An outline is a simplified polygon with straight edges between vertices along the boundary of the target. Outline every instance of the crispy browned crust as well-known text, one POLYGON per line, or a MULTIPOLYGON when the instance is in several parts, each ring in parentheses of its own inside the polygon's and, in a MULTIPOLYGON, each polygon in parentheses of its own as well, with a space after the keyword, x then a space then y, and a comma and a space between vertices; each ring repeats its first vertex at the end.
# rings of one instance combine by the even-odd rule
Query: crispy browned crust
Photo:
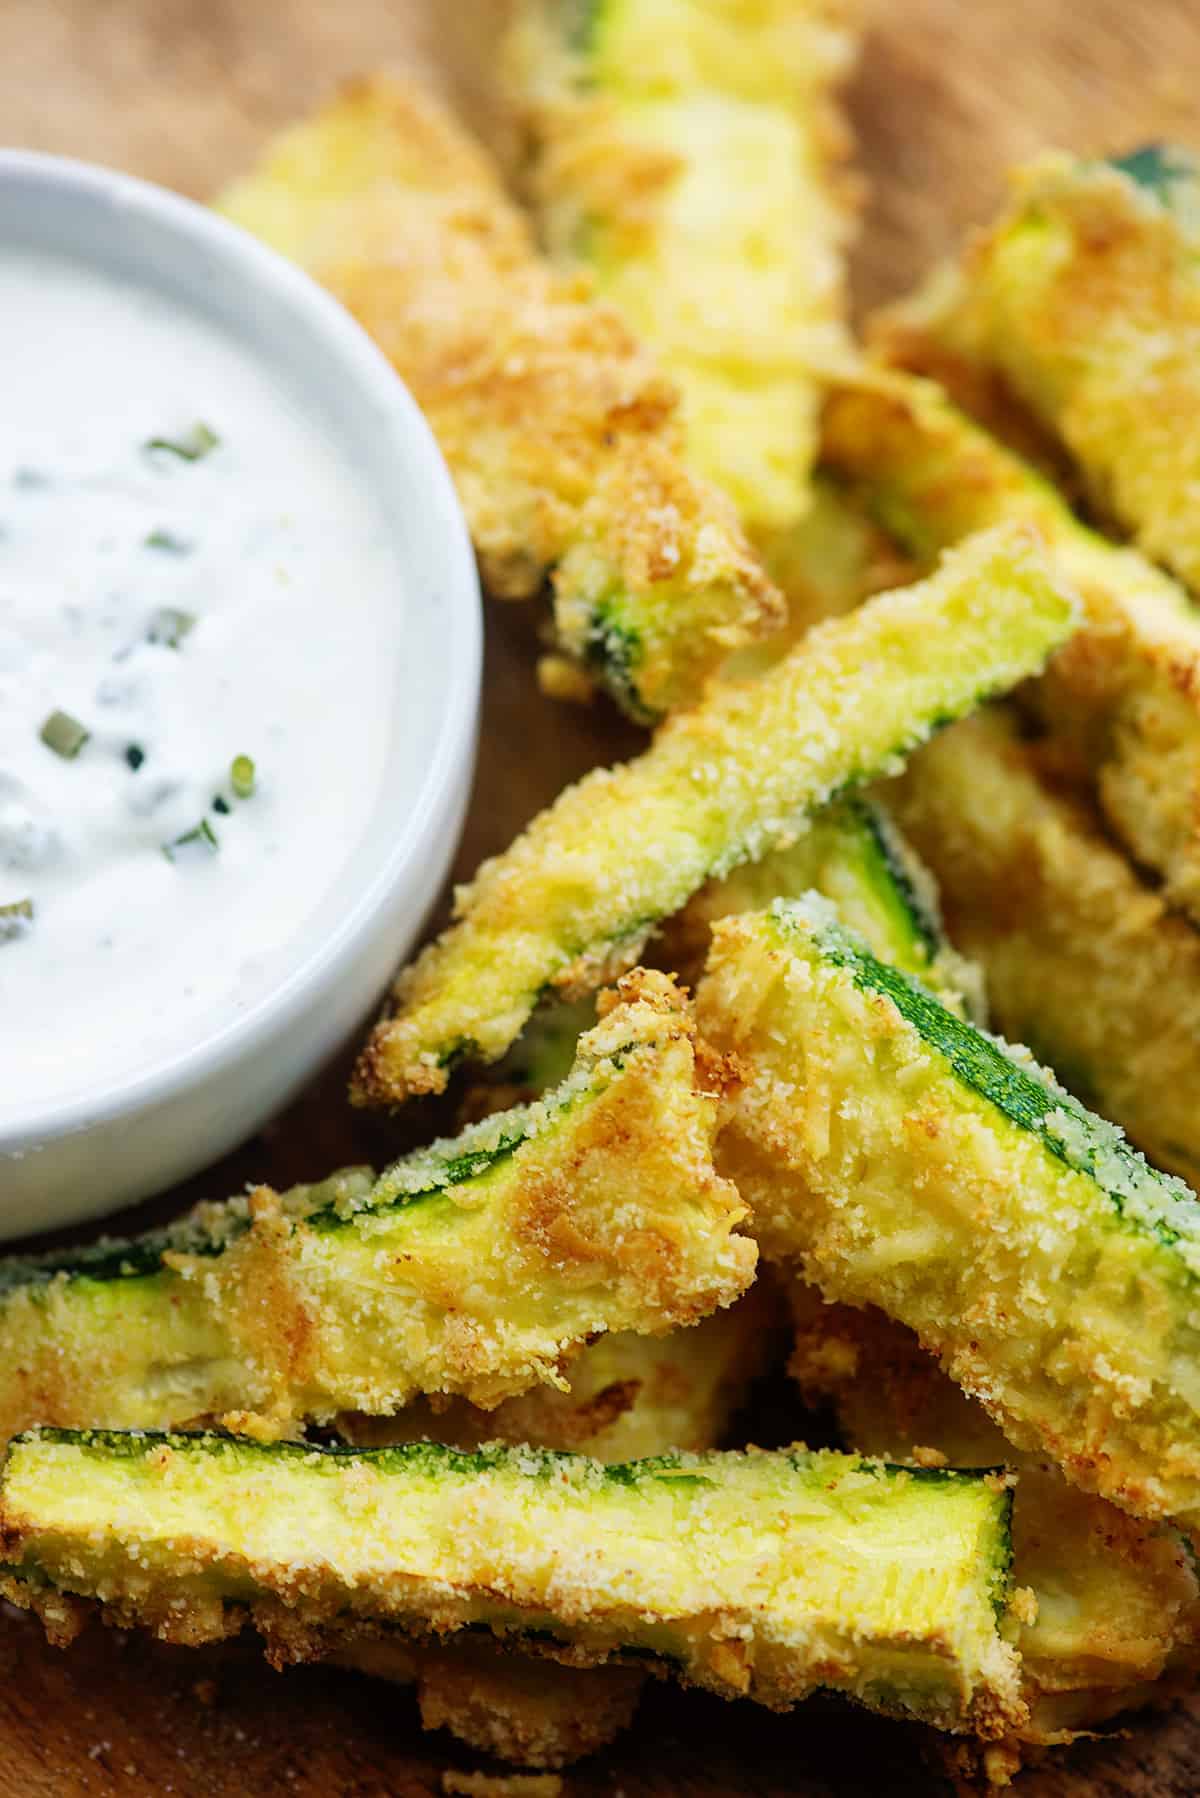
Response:
POLYGON ((224 210, 298 259, 347 305, 394 363, 426 413, 454 475, 488 588, 500 597, 531 597, 552 576, 572 655, 583 653, 591 606, 617 599, 640 638, 634 709, 654 715, 692 699, 729 650, 782 623, 785 611, 723 495, 687 471, 682 458, 676 392, 611 309, 594 301, 586 281, 558 276, 534 253, 525 221, 503 190, 497 168, 430 94, 377 76, 343 92, 321 115, 282 138, 258 170, 224 196, 224 210))

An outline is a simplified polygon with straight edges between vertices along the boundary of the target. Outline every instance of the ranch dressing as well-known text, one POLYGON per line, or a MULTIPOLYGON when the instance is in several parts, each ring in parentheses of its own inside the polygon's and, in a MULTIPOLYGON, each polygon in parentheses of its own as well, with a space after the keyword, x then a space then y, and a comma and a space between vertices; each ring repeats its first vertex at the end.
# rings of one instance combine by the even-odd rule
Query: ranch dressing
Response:
POLYGON ((196 1043, 265 996, 366 831, 379 796, 402 637, 398 565, 383 520, 322 426, 280 377, 198 313, 62 258, 0 251, 0 1125, 147 1070, 196 1043), (254 762, 253 792, 239 798, 230 771, 236 757, 254 762))

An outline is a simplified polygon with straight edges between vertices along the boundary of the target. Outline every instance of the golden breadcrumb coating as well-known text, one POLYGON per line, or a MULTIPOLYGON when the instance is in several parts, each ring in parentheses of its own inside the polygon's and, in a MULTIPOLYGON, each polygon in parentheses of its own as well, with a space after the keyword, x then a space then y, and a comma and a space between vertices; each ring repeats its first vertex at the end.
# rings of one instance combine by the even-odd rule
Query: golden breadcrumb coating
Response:
POLYGON ((348 87, 328 107, 269 146, 260 167, 221 197, 221 210, 314 273, 357 316, 407 382, 429 419, 457 484, 488 588, 502 597, 527 597, 552 580, 559 648, 605 683, 634 716, 650 719, 690 700, 729 651, 782 622, 783 606, 739 528, 729 500, 689 472, 682 459, 676 394, 612 309, 594 302, 586 282, 556 275, 537 257, 521 217, 484 152, 431 96, 380 76, 348 87))

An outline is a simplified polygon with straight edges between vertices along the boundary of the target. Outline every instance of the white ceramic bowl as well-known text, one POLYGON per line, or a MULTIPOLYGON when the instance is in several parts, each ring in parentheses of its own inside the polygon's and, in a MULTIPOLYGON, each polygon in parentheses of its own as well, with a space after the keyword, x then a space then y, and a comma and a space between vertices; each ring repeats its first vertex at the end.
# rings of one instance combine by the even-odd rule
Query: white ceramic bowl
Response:
MULTIPOLYGON (((473 771, 481 664, 480 601, 473 554, 447 470, 422 414, 390 366, 349 315, 305 275, 243 232, 196 204, 119 173, 41 154, 0 151, 0 242, 64 253, 194 307, 288 378, 321 413, 334 440, 359 466, 390 521, 408 593, 403 615, 405 742, 396 734, 372 827, 301 938, 284 977, 257 1005, 208 1032, 149 1071, 0 1127, 0 1238, 67 1224, 142 1198, 202 1168, 258 1129, 362 1023, 410 948, 447 873, 460 831, 473 771)), ((0 1030, 20 1030, 20 1019, 0 1014, 0 1030)))

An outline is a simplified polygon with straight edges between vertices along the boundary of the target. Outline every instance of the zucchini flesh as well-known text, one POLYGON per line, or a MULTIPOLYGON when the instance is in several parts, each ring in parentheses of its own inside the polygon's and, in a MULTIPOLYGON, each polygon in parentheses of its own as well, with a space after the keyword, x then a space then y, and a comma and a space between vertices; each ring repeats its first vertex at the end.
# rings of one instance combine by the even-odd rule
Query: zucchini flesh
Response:
POLYGON ((916 1332, 957 1383, 978 1398, 1012 1441, 1056 1459, 1070 1480, 1137 1514, 1200 1523, 1200 1304, 1200 1206, 1183 1182, 1152 1170, 1113 1127, 1087 1112, 1027 1056, 955 1017, 921 984, 877 961, 818 895, 720 923, 697 1008, 709 1041, 735 1056, 746 1081, 721 1141, 721 1163, 751 1206, 753 1228, 766 1257, 796 1262, 829 1299, 875 1305, 916 1332))
POLYGON ((1151 1161, 1193 1183, 1200 1181, 1200 936, 1187 920, 1171 912, 1105 835, 1088 805, 1053 788, 1040 773, 1037 745, 1022 741, 1013 718, 995 707, 951 728, 923 750, 887 793, 887 801, 936 875, 953 940, 983 967, 997 1029, 1031 1047, 1086 1104, 1120 1125, 1151 1161))
POLYGON ((1023 521, 1041 532, 1058 566, 1081 594, 1085 627, 1053 659, 1045 676, 1028 690, 1025 701, 1043 726, 1096 785, 1099 801, 1111 825, 1135 859, 1160 875, 1170 899, 1200 919, 1200 615, 1184 589, 1134 550, 1117 548, 1078 522, 1057 492, 1018 457, 952 407, 934 387, 897 374, 875 373, 837 383, 825 414, 823 447, 830 464, 875 518, 913 555, 926 563, 961 537, 1005 519, 1023 521))
POLYGON ((1048 579, 1028 537, 1013 528, 964 544, 928 582, 881 597, 808 635, 778 666, 753 681, 715 686, 702 705, 669 721, 642 756, 616 769, 597 771, 566 792, 507 851, 486 864, 458 897, 459 920, 402 975, 395 991, 397 1014, 377 1026, 358 1065, 354 1095, 360 1102, 396 1103, 413 1093, 443 1090, 451 1063, 465 1054, 492 1061, 508 1048, 547 989, 583 991, 635 956, 651 931, 706 882, 791 840, 802 817, 843 789, 899 767, 902 757, 941 725, 1037 669, 1075 623, 1074 601, 1048 579))
POLYGON ((1024 1742, 1059 1742, 1123 1709, 1144 1704, 1147 1685, 1195 1664, 1200 1628, 1200 1587, 1191 1553, 1177 1530, 1129 1518, 1102 1499, 1070 1487, 1046 1458, 1015 1451, 979 1406, 950 1381, 910 1333, 877 1310, 824 1304, 814 1289, 795 1283, 792 1294, 798 1334, 791 1369, 808 1401, 832 1401, 842 1439, 858 1451, 900 1460, 916 1454, 928 1464, 942 1457, 957 1466, 988 1466, 1007 1461, 1019 1471, 1013 1511, 1013 1582, 1031 1591, 1037 1607, 1014 1606, 1029 1722, 1019 1732, 1024 1742))
POLYGON ((108 1618, 192 1643, 232 1633, 248 1618, 279 1640, 303 1628, 343 1636, 382 1625, 441 1634, 473 1625, 574 1648, 583 1660, 645 1655, 720 1693, 785 1707, 819 1685, 940 1727, 998 1733, 1021 1714, 1017 1660, 996 1627, 1008 1585, 1010 1495, 1002 1478, 965 1472, 924 1473, 824 1452, 681 1454, 609 1468, 587 1458, 496 1446, 467 1454, 428 1442, 370 1451, 209 1437, 46 1431, 12 1443, 0 1488, 4 1549, 17 1601, 62 1608, 62 1593, 103 1600, 108 1618))
POLYGON ((979 972, 956 953, 945 935, 935 883, 881 803, 856 796, 835 802, 814 816, 793 846, 744 865, 702 889, 669 928, 669 948, 688 979, 702 967, 714 923, 726 916, 763 909, 777 898, 799 898, 812 889, 831 900, 843 921, 861 935, 879 958, 928 982, 952 1009, 968 1008, 977 1020, 985 1007, 979 972))
POLYGON ((575 1073, 541 1103, 500 1115, 394 1164, 372 1186, 319 1209, 265 1193, 203 1212, 172 1234, 36 1263, 8 1263, 0 1277, 0 1435, 7 1437, 32 1422, 167 1426, 205 1417, 254 1415, 260 1430, 281 1432, 344 1410, 390 1413, 420 1392, 458 1393, 486 1406, 543 1381, 560 1382, 559 1361, 605 1329, 663 1332, 731 1302, 753 1277, 755 1247, 733 1231, 745 1209, 711 1165, 716 1100, 698 1089, 692 1023, 676 988, 661 974, 624 981, 624 997, 582 1041, 575 1073))
POLYGON ((732 11, 682 0, 626 0, 596 8, 584 33, 554 0, 525 0, 509 52, 513 83, 533 147, 529 182, 543 235, 557 258, 585 263, 601 291, 655 351, 683 394, 689 453, 696 467, 728 492, 752 530, 788 528, 804 513, 816 436, 815 365, 847 354, 842 263, 850 208, 827 164, 844 139, 832 98, 834 82, 853 58, 854 34, 825 7, 766 4, 732 11))
POLYGON ((1200 591, 1200 529, 1194 519, 1194 486, 1200 475, 1200 372, 1200 275, 1197 270, 1197 167, 1184 151, 1161 150, 1113 164, 1046 154, 1019 173, 1012 204, 983 239, 974 241, 959 273, 899 309, 894 327, 973 368, 996 371, 1070 455, 1096 509, 1119 523, 1149 556, 1171 568, 1194 592, 1200 591))
POLYGON ((728 652, 782 623, 783 605, 749 546, 727 498, 688 471, 680 452, 676 393, 615 317, 537 257, 525 223, 484 152, 433 99, 403 85, 378 78, 351 85, 323 111, 279 137, 255 170, 219 198, 220 210, 318 277, 356 316, 392 361, 426 413, 455 479, 488 587, 502 597, 531 597, 552 580, 557 644, 641 722, 694 699, 728 652))

